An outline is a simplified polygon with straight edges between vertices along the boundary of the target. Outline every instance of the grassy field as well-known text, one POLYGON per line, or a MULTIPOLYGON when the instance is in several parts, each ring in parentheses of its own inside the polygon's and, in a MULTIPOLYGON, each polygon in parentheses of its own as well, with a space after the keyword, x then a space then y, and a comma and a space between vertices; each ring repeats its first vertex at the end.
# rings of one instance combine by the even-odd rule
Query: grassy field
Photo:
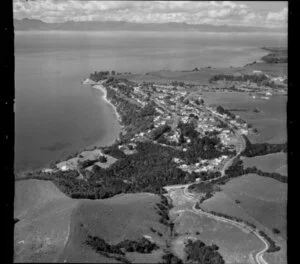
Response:
POLYGON ((126 78, 130 80, 140 82, 144 81, 151 82, 163 82, 182 81, 187 83, 191 83, 208 84, 209 80, 213 75, 222 74, 232 74, 237 72, 241 72, 243 74, 251 74, 255 70, 259 70, 263 72, 272 76, 278 76, 287 75, 287 63, 278 63, 274 64, 260 63, 256 63, 254 64, 250 64, 243 67, 212 68, 206 67, 197 69, 199 71, 173 71, 163 70, 151 72, 144 74, 124 74, 116 77, 121 78, 126 78))
POLYGON ((15 191, 14 217, 21 220, 15 224, 14 249, 14 254, 15 262, 52 262, 57 260, 65 245, 68 235, 72 209, 76 207, 77 201, 70 199, 60 192, 53 183, 49 181, 29 180, 25 180, 16 182, 15 191))
POLYGON ((267 74, 274 76, 278 76, 287 75, 287 63, 278 63, 274 64, 262 63, 255 63, 257 64, 248 65, 242 69, 241 73, 252 73, 254 69, 255 70, 259 70, 267 74))
MULTIPOLYGON (((187 197, 184 194, 182 189, 175 190, 170 190, 169 194, 174 206, 169 214, 175 223, 175 237, 172 243, 172 247, 173 253, 182 258, 185 258, 184 249, 184 244, 187 239, 192 238, 190 239, 196 238, 201 240, 208 245, 215 244, 220 247, 219 252, 223 257, 226 263, 233 264, 241 264, 239 263, 247 264, 253 263, 253 255, 264 247, 263 242, 256 237, 255 235, 248 231, 242 230, 230 224, 220 221, 215 220, 206 216, 200 215, 186 210, 191 210, 193 206, 198 199, 197 197, 193 198, 187 197)), ((206 201, 210 201, 221 192, 217 192, 213 197, 206 201)), ((219 201, 223 201, 224 194, 219 201)), ((227 202, 226 207, 230 203, 227 202)))
MULTIPOLYGON (((159 223, 159 217, 155 210, 155 204, 160 201, 159 197, 154 195, 140 193, 142 194, 129 194, 116 196, 109 199, 93 201, 89 200, 82 200, 73 213, 71 228, 71 235, 68 243, 59 261, 76 262, 84 261, 91 262, 99 262, 104 261, 103 256, 96 254, 88 247, 84 243, 88 235, 98 236, 103 239, 108 243, 112 244, 116 244, 126 239, 135 240, 144 236, 150 236, 160 247, 165 247, 165 242, 169 235, 167 227, 159 223), (164 235, 160 236, 157 233, 153 233, 150 228, 154 229, 164 235)), ((139 262, 143 257, 150 263, 161 261, 162 250, 159 250, 150 254, 145 254, 131 253, 125 256, 132 262, 139 262)), ((115 262, 114 258, 105 261, 108 262, 115 262)))
POLYGON ((241 263, 245 264, 252 263, 252 254, 264 246, 262 242, 253 234, 244 232, 240 229, 232 225, 209 218, 205 216, 200 216, 194 213, 186 212, 176 219, 176 223, 175 227, 179 238, 173 241, 173 249, 180 253, 178 254, 184 256, 183 251, 184 241, 189 238, 196 238, 201 240, 205 243, 210 245, 213 243, 219 246, 219 253, 223 256, 225 263, 232 264, 236 264, 241 263))
MULTIPOLYGON (((144 193, 119 195, 109 199, 101 200, 74 200, 61 193, 52 182, 37 180, 16 181, 16 192, 14 212, 14 217, 21 220, 15 224, 15 250, 14 254, 15 262, 93 262, 118 263, 115 259, 105 257, 97 253, 83 243, 89 235, 102 237, 108 243, 114 244, 127 239, 134 240, 141 238, 145 235, 150 237, 162 248, 166 247, 166 241, 169 237, 168 228, 159 222, 160 217, 156 210, 156 203, 160 203, 160 197, 152 194, 144 193)), ((159 262, 163 253, 161 249, 148 254, 129 253, 126 257, 132 262, 140 262, 144 260, 150 263, 159 262)))
POLYGON ((254 224, 259 223, 269 229, 276 228, 280 230, 283 237, 286 238, 286 214, 287 192, 287 185, 270 178, 263 177, 253 174, 248 174, 229 181, 225 186, 222 186, 222 191, 210 199, 206 200, 203 204, 204 209, 215 211, 239 217, 254 223, 254 224))
POLYGON ((211 198, 203 202, 201 206, 205 210, 218 212, 244 219, 256 225, 261 230, 267 233, 282 249, 278 252, 265 254, 265 258, 269 263, 280 264, 286 263, 286 238, 287 240, 286 231, 287 224, 286 215, 287 193, 287 185, 272 179, 263 177, 253 174, 249 174, 231 180, 224 186, 222 186, 222 191, 217 193, 211 198), (279 235, 273 234, 272 230, 274 227, 281 231, 279 235))
POLYGON ((281 143, 286 142, 287 138, 286 119, 286 106, 287 98, 284 96, 272 96, 270 100, 256 99, 252 99, 247 93, 239 92, 202 92, 202 97, 207 105, 220 105, 229 109, 236 108, 246 110, 244 111, 235 111, 234 114, 238 115, 249 124, 258 129, 258 135, 248 137, 254 143, 262 142, 277 143, 281 143), (252 111, 257 107, 262 112, 256 113, 252 111))
POLYGON ((164 70, 152 72, 150 72, 145 75, 136 74, 128 75, 122 75, 122 76, 131 80, 139 82, 143 81, 152 82, 165 82, 169 83, 173 81, 182 81, 186 83, 204 84, 208 84, 210 78, 214 75, 220 74, 222 73, 227 74, 231 74, 242 69, 243 68, 231 68, 201 68, 197 71, 168 71, 164 70))
POLYGON ((278 153, 275 153, 262 156, 258 156, 251 158, 247 158, 243 159, 245 168, 248 167, 255 166, 260 170, 268 172, 277 172, 287 176, 287 157, 286 153, 280 153, 282 152, 278 153))

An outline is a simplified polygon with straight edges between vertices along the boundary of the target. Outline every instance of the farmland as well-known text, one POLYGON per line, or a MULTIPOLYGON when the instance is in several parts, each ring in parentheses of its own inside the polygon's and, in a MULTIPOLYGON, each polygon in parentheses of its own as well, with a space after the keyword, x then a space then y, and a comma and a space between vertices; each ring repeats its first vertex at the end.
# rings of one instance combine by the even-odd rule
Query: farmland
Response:
POLYGON ((170 212, 171 217, 174 221, 175 225, 175 230, 174 239, 172 242, 172 250, 177 256, 183 258, 185 257, 184 250, 184 245, 187 239, 199 239, 208 245, 215 244, 219 246, 219 252, 225 260, 225 263, 233 264, 242 263, 253 263, 253 259, 255 254, 264 247, 263 243, 253 233, 243 229, 241 229, 234 225, 213 219, 204 215, 201 215, 192 210, 193 205, 197 200, 197 198, 187 197, 182 189, 170 190, 168 194, 172 200, 174 208, 170 212))
POLYGON ((261 177, 254 174, 248 174, 232 180, 222 187, 221 193, 210 199, 205 201, 203 204, 203 208, 213 211, 217 211, 238 217, 247 218, 246 220, 255 220, 264 226, 270 229, 277 228, 281 231, 282 236, 286 237, 286 212, 287 190, 286 184, 281 183, 269 178, 261 177))
MULTIPOLYGON (((167 226, 159 222, 160 218, 157 212, 156 204, 160 202, 160 197, 152 194, 146 193, 118 195, 110 199, 93 201, 82 199, 75 200, 65 196, 51 181, 33 180, 16 181, 16 193, 14 217, 19 220, 15 225, 15 261, 22 262, 79 262, 83 261, 96 262, 118 262, 116 259, 99 254, 85 244, 88 235, 100 237, 108 243, 115 244, 125 240, 130 240, 134 241, 144 237, 154 241, 160 248, 164 248, 169 235, 167 226)), ((151 263, 160 261, 163 253, 160 249, 147 254, 142 254, 135 252, 128 253, 127 259, 132 262, 141 262, 141 260, 151 263)))
POLYGON ((277 172, 283 175, 287 175, 287 155, 284 153, 279 152, 281 153, 275 153, 262 156, 258 156, 251 158, 246 158, 242 161, 244 161, 244 166, 247 167, 255 166, 260 170, 268 172, 277 172))

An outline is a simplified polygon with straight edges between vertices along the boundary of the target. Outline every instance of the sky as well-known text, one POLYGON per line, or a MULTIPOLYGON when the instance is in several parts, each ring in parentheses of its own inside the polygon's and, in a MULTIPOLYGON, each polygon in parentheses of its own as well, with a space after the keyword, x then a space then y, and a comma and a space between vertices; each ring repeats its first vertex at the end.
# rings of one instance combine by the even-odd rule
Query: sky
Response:
POLYGON ((182 22, 190 24, 203 24, 220 25, 243 26, 255 26, 271 28, 283 28, 287 27, 287 19, 288 5, 287 1, 255 1, 251 2, 245 1, 164 1, 115 1, 63 0, 13 0, 14 19, 21 19, 25 18, 34 19, 39 19, 47 23, 71 21, 121 21, 141 23, 155 23, 182 22))

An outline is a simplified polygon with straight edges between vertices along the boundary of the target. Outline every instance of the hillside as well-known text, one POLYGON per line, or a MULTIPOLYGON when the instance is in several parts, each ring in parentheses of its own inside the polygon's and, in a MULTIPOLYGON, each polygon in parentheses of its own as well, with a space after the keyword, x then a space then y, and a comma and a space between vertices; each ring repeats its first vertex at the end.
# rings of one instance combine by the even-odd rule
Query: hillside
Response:
POLYGON ((14 214, 19 220, 15 225, 15 262, 79 262, 83 261, 94 262, 117 263, 116 259, 112 257, 107 257, 96 252, 86 244, 87 236, 95 236, 104 239, 106 243, 115 244, 127 240, 135 241, 145 236, 156 243, 161 248, 148 254, 132 253, 127 253, 126 258, 131 262, 138 262, 142 259, 149 262, 157 262, 161 260, 162 250, 166 245, 166 241, 169 237, 168 227, 159 222, 160 218, 156 204, 160 202, 160 196, 144 193, 119 195, 109 199, 93 201, 82 199, 74 200, 62 194, 52 182, 39 180, 25 180, 16 182, 15 210, 14 214))

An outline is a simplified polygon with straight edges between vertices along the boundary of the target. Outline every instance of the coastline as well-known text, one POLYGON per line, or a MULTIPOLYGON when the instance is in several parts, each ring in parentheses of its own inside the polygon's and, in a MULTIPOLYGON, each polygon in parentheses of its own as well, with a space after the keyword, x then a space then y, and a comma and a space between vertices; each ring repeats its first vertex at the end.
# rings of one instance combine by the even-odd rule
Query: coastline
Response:
MULTIPOLYGON (((91 87, 95 89, 100 90, 103 94, 102 99, 103 97, 103 99, 107 104, 111 105, 114 110, 116 116, 118 121, 119 121, 120 124, 122 122, 121 117, 116 108, 107 97, 107 91, 105 87, 100 83, 101 84, 97 83, 95 84, 91 84, 91 87)), ((86 82, 90 83, 88 81, 86 82)), ((90 79, 86 79, 88 80, 90 79)))
MULTIPOLYGON (((103 146, 110 146, 114 144, 119 138, 120 134, 124 133, 125 132, 126 133, 124 126, 122 124, 122 120, 120 115, 117 110, 116 106, 107 98, 107 92, 106 88, 102 84, 102 82, 96 82, 90 79, 91 78, 87 78, 80 81, 82 85, 88 85, 92 88, 99 90, 103 93, 102 95, 102 99, 113 108, 114 112, 114 113, 121 128, 120 131, 119 135, 114 139, 104 143, 103 146)), ((39 170, 42 170, 48 167, 52 163, 48 163, 48 165, 35 169, 29 169, 25 170, 15 171, 16 174, 23 174, 27 172, 31 172, 39 170)), ((259 60, 255 60, 247 64, 238 67, 246 70, 247 66, 254 65, 258 65, 263 61, 259 60)), ((91 149, 91 145, 88 145, 76 151, 75 153, 80 153, 84 151, 84 150, 91 149)), ((262 47, 257 48, 265 51, 265 56, 272 53, 273 52, 262 47)), ((139 74, 143 76, 147 74, 146 73, 144 74, 139 74)), ((220 70, 225 70, 222 68, 220 68, 220 70)), ((192 71, 186 71, 189 72, 194 72, 192 71)), ((73 156, 72 152, 70 155, 73 156)), ((260 58, 262 59, 264 56, 260 58)), ((198 70, 201 71, 202 69, 198 70)), ((210 68, 213 69, 215 68, 210 68)))

